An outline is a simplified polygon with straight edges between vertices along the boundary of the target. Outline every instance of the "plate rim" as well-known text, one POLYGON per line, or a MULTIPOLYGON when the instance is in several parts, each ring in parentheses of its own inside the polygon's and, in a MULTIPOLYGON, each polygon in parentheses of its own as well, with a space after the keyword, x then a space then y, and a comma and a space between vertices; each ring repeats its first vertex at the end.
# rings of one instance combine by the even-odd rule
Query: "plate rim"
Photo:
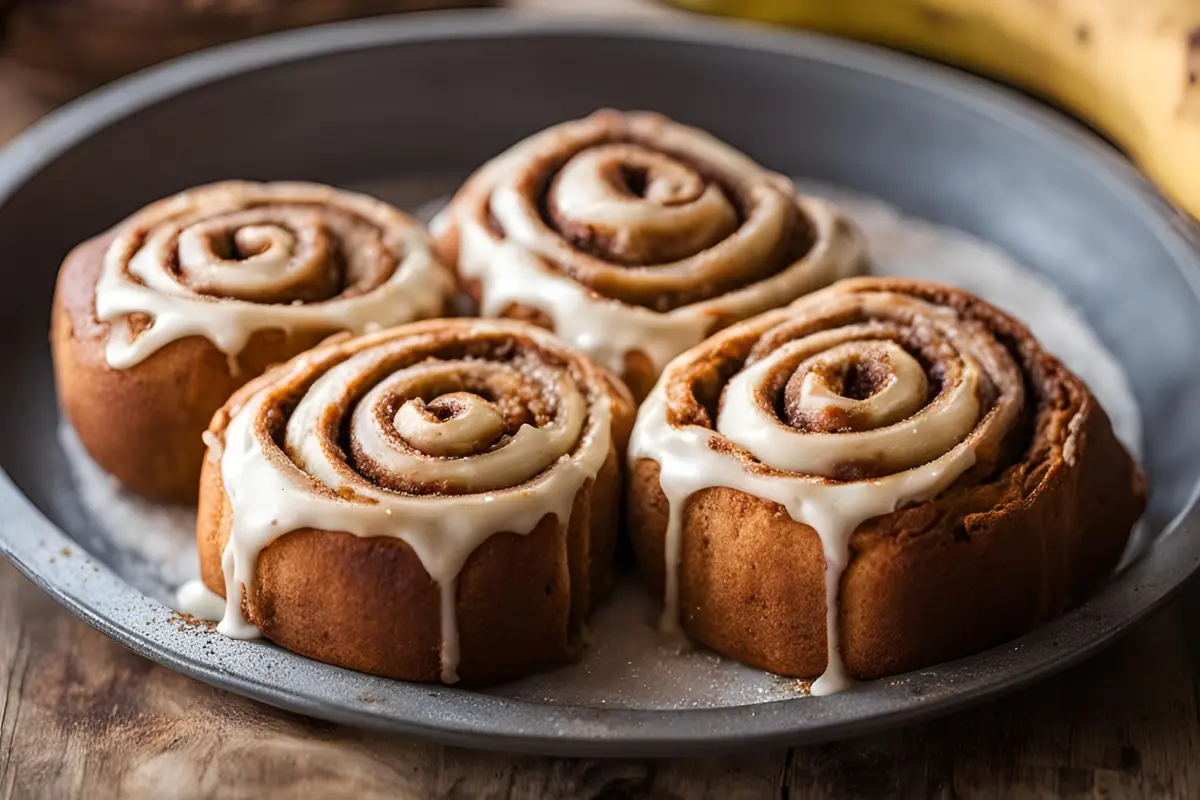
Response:
MULTIPOLYGON (((798 698, 745 706, 683 710, 611 709, 534 703, 444 687, 402 683, 404 707, 348 706, 329 692, 303 691, 186 655, 120 619, 138 615, 165 623, 172 611, 125 583, 43 515, 0 467, 0 552, 32 581, 83 620, 143 656, 212 685, 289 710, 360 727, 379 728, 445 744, 532 754, 603 757, 689 755, 828 741, 913 722, 993 699, 1076 664, 1108 645, 1175 594, 1200 565, 1200 482, 1148 551, 1081 606, 1018 639, 965 659, 870 684, 835 698, 798 698), (1029 669, 992 670, 981 680, 980 665, 1006 660, 1029 669), (123 613, 96 603, 95 594, 121 598, 123 613), (1118 594, 1137 591, 1142 600, 1131 610, 1118 594)), ((263 36, 191 54, 127 77, 51 112, 0 151, 0 205, 54 159, 103 128, 169 97, 245 72, 343 52, 409 42, 526 37, 603 37, 681 42, 764 51, 832 64, 879 79, 899 82, 942 97, 1073 159, 1099 165, 1095 172, 1167 249, 1196 300, 1200 303, 1200 255, 1189 242, 1189 225, 1114 148, 1062 115, 997 84, 943 66, 872 46, 806 33, 696 19, 660 21, 578 18, 498 11, 452 11, 359 20, 263 36)), ((228 641, 220 649, 265 646, 228 641)))

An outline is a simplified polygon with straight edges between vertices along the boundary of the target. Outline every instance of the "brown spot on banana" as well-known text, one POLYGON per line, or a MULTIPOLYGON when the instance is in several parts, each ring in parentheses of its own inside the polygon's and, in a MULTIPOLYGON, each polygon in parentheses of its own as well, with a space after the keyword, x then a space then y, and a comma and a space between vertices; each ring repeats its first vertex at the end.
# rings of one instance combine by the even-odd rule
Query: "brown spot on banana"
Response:
POLYGON ((1179 116, 1200 118, 1200 27, 1195 27, 1189 32, 1185 53, 1185 72, 1182 96, 1179 108, 1179 116))
POLYGON ((950 12, 941 9, 919 6, 917 9, 917 14, 922 23, 927 25, 932 28, 938 28, 953 25, 960 21, 950 12))

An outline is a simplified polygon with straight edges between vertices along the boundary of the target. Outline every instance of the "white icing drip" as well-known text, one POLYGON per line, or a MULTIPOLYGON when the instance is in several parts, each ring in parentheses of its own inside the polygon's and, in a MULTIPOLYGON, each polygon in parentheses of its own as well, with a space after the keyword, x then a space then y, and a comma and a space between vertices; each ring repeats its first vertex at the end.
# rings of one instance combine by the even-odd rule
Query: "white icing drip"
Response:
MULTIPOLYGON (((526 535, 549 513, 566 525, 578 490, 602 468, 611 448, 611 407, 604 397, 590 407, 591 420, 572 452, 515 490, 462 495, 410 495, 367 489, 357 481, 349 498, 335 492, 346 483, 322 447, 310 444, 314 429, 307 426, 303 440, 305 471, 287 459, 255 424, 265 411, 266 393, 253 396, 229 421, 225 434, 225 451, 221 461, 223 481, 232 507, 231 534, 222 558, 227 602, 218 630, 234 638, 256 638, 260 632, 243 616, 240 600, 243 588, 252 581, 259 553, 279 537, 300 528, 347 532, 360 537, 395 537, 409 545, 441 591, 442 681, 456 682, 459 647, 455 613, 456 579, 469 556, 491 535, 503 531, 526 535)), ((293 425, 307 425, 319 410, 303 411, 298 407, 288 425, 288 439, 294 441, 293 425)), ((479 331, 512 331, 515 327, 502 323, 477 322, 479 331)), ((284 381, 308 369, 307 356, 294 361, 284 381)), ((314 384, 302 404, 326 391, 314 384)), ((330 371, 318 381, 338 382, 330 371)), ((395 334, 381 333, 378 342, 388 342, 395 334)), ((538 334, 551 347, 553 340, 547 335, 538 334)), ((369 346, 359 357, 370 355, 369 346)))
POLYGON ((968 442, 961 443, 934 461, 906 471, 874 479, 837 484, 818 477, 757 475, 747 472, 736 457, 713 449, 709 444, 722 434, 697 426, 674 427, 668 422, 665 381, 660 381, 640 409, 630 445, 630 462, 646 457, 660 464, 660 485, 670 508, 665 543, 667 578, 661 627, 668 632, 680 631, 679 568, 684 517, 688 498, 701 489, 727 487, 780 504, 796 522, 812 526, 820 539, 825 558, 828 653, 827 669, 812 686, 812 695, 832 694, 852 684, 839 650, 838 599, 841 577, 849 562, 849 538, 862 522, 894 511, 907 504, 936 497, 975 463, 975 452, 968 442))
POLYGON ((859 272, 859 242, 840 221, 836 209, 825 201, 804 197, 798 202, 814 224, 818 241, 799 264, 738 291, 663 313, 604 297, 552 267, 545 259, 513 240, 499 241, 484 226, 462 222, 459 267, 465 277, 481 281, 481 315, 496 318, 517 302, 544 312, 552 321, 557 335, 618 375, 624 373, 627 353, 643 352, 657 373, 673 358, 703 340, 721 319, 742 319, 859 272))
POLYGON ((183 584, 176 593, 176 606, 182 612, 200 620, 217 621, 221 619, 225 608, 225 600, 207 588, 200 579, 192 579, 183 584))
MULTIPOLYGON (((149 206, 123 225, 107 252, 96 290, 96 318, 111 325, 105 354, 108 364, 116 370, 131 367, 174 340, 193 335, 203 336, 232 358, 238 354, 257 330, 277 329, 289 333, 300 330, 367 332, 372 325, 394 325, 439 314, 454 285, 448 271, 433 258, 426 233, 390 206, 366 196, 305 183, 258 184, 233 182, 185 192, 149 206), (307 203, 324 204, 358 214, 380 226, 389 246, 401 258, 390 278, 374 289, 360 294, 313 303, 273 304, 207 296, 197 293, 171 275, 164 247, 178 233, 182 266, 198 270, 202 247, 171 221, 203 213, 215 190, 227 196, 216 211, 225 211, 249 202, 307 203), (129 320, 132 314, 148 314, 151 325, 134 336, 129 320), (139 228, 158 226, 144 243, 137 242, 139 228)), ((207 266, 207 271, 221 270, 220 282, 259 282, 289 269, 281 249, 296 242, 282 239, 276 227, 269 234, 261 230, 251 237, 268 246, 263 252, 233 266, 207 266), (250 272, 237 278, 230 277, 249 264, 250 272)))
POLYGON ((468 233, 463 231, 463 264, 471 263, 482 267, 478 273, 464 266, 463 273, 483 281, 483 299, 479 310, 484 316, 499 317, 514 303, 522 303, 540 310, 551 318, 556 334, 616 374, 624 374, 626 354, 640 350, 649 358, 656 371, 661 370, 671 358, 703 340, 715 318, 695 311, 695 305, 665 315, 643 307, 631 306, 599 296, 574 280, 554 270, 535 254, 511 242, 500 243, 488 256, 467 249, 468 233))

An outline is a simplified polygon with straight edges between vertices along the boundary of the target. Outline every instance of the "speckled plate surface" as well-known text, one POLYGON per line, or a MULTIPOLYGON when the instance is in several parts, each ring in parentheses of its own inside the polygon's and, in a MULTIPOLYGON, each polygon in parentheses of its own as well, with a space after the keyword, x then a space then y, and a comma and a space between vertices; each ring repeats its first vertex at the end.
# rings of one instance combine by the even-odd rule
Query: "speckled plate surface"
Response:
POLYGON ((1073 123, 986 83, 900 56, 827 40, 700 23, 662 27, 551 21, 475 12, 349 24, 262 39, 193 56, 117 84, 49 116, 0 154, 0 342, 0 369, 10 380, 0 403, 0 552, 72 611, 141 654, 206 681, 281 707, 352 724, 391 729, 459 745, 527 752, 603 756, 684 754, 831 739, 908 722, 999 695, 1093 654, 1167 598, 1200 565, 1200 521, 1194 504, 1200 467, 1200 340, 1199 259, 1186 227, 1119 156, 1073 123), (969 659, 857 687, 845 694, 691 710, 661 710, 543 702, 379 679, 312 662, 264 644, 234 641, 180 624, 145 577, 135 575, 87 514, 60 442, 46 335, 55 268, 69 247, 151 200, 189 185, 226 177, 308 179, 353 186, 382 176, 462 174, 526 132, 604 106, 652 108, 710 129, 774 168, 876 195, 911 213, 991 241, 1055 284, 1083 314, 1126 371, 1142 412, 1145 466, 1152 488, 1146 549, 1087 604, 1026 637, 969 659))

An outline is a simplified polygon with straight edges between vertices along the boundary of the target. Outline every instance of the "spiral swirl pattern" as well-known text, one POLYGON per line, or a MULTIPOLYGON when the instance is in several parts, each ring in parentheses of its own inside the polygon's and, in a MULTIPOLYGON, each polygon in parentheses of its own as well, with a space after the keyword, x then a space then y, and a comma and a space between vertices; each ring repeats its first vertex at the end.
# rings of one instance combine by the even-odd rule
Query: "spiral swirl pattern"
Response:
POLYGON ((464 352, 460 358, 440 358, 403 340, 388 347, 374 346, 327 370, 300 399, 287 424, 284 445, 293 462, 328 486, 348 488, 363 496, 388 498, 387 490, 416 494, 467 494, 510 488, 529 481, 578 445, 588 416, 588 402, 575 379, 567 369, 550 367, 529 354, 504 361, 483 361, 464 352), (312 435, 315 430, 339 431, 344 424, 348 428, 349 458, 344 458, 338 439, 312 435), (345 410, 346 420, 328 418, 345 410))
POLYGON ((243 619, 236 599, 253 578, 258 553, 280 535, 298 529, 345 531, 361 537, 395 537, 407 542, 442 592, 442 677, 455 681, 458 650, 454 603, 458 574, 477 547, 499 530, 527 534, 549 513, 566 525, 580 488, 599 473, 615 446, 611 429, 614 413, 628 414, 629 400, 611 377, 540 329, 512 321, 436 320, 322 346, 248 384, 216 419, 210 434, 224 437, 220 475, 233 514, 223 560, 228 605, 220 630, 234 636, 257 636, 257 629, 243 619))
POLYGON ((927 300, 897 293, 841 291, 818 298, 794 310, 803 322, 788 321, 766 332, 725 387, 715 430, 768 468, 781 472, 836 480, 875 479, 930 463, 959 447, 998 449, 1012 431, 1023 407, 1024 389, 1020 371, 1009 354, 986 329, 949 317, 927 300))
MULTIPOLYGON (((840 690, 850 682, 839 653, 838 602, 841 577, 850 560, 850 537, 862 523, 947 492, 990 480, 1015 463, 1030 444, 1032 419, 1044 420, 1030 404, 1026 368, 1010 337, 1024 336, 1020 343, 1035 346, 1011 321, 994 323, 971 296, 935 284, 881 279, 854 279, 813 294, 787 307, 732 327, 673 361, 639 414, 631 447, 631 462, 649 459, 659 464, 658 484, 670 507, 665 536, 667 605, 663 626, 674 629, 680 622, 678 568, 685 505, 692 494, 711 487, 727 487, 782 505, 794 521, 811 526, 820 538, 825 563, 828 663, 812 690, 817 694, 840 690)), ((1058 444, 1065 453, 1073 446, 1069 437, 1058 444)))
POLYGON ((797 197, 793 184, 705 133, 652 114, 602 111, 582 120, 556 126, 525 140, 478 171, 434 224, 434 231, 478 296, 485 316, 500 316, 524 306, 546 317, 560 334, 618 373, 626 372, 629 353, 643 353, 656 375, 669 359, 703 339, 711 330, 781 304, 862 268, 862 250, 855 233, 831 206, 813 198, 797 197))
POLYGON ((106 356, 115 369, 134 365, 170 341, 189 335, 205 336, 228 355, 235 357, 255 331, 266 329, 362 332, 373 326, 393 325, 439 314, 454 287, 451 276, 432 256, 427 238, 410 219, 392 207, 368 197, 313 184, 226 182, 195 188, 150 205, 121 224, 107 252, 96 292, 96 317, 111 324, 106 356))

